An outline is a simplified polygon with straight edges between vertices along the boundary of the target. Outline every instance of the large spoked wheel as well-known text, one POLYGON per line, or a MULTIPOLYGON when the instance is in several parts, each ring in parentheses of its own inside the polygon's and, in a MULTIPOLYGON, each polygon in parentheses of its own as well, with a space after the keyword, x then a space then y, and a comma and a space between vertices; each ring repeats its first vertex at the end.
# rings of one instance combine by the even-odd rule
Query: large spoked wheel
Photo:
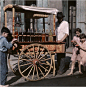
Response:
POLYGON ((26 79, 30 81, 35 81, 40 80, 46 77, 49 73, 51 69, 52 64, 51 55, 51 54, 47 48, 40 44, 32 44, 30 45, 25 47, 21 52, 19 56, 18 62, 18 66, 20 74, 26 79))
POLYGON ((15 57, 11 55, 9 55, 8 59, 8 63, 10 68, 13 72, 13 73, 17 72, 15 71, 18 70, 18 57, 15 57), (13 57, 10 57, 11 56, 13 57))

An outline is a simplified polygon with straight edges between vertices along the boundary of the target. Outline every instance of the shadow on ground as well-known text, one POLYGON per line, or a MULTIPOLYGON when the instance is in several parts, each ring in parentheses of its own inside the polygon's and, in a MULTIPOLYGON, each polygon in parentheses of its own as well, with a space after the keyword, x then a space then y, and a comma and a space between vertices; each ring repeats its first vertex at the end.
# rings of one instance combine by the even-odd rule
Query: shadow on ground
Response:
MULTIPOLYGON (((51 79, 44 79, 39 81, 31 82, 30 81, 23 82, 23 83, 21 82, 21 83, 19 83, 13 86, 10 86, 10 87, 14 87, 14 86, 22 86, 22 87, 25 87, 25 86, 86 86, 86 73, 82 75, 73 75, 73 76, 66 76, 66 77, 57 77, 57 78, 54 78, 53 79, 51 78, 51 79)), ((15 81, 22 78, 15 77, 15 78, 13 78, 10 81, 7 81, 11 83, 12 82, 12 80, 15 81), (11 81, 11 82, 10 81, 11 81)))
POLYGON ((15 82, 20 79, 21 79, 21 76, 17 76, 10 79, 10 80, 5 83, 7 84, 11 84, 15 82))

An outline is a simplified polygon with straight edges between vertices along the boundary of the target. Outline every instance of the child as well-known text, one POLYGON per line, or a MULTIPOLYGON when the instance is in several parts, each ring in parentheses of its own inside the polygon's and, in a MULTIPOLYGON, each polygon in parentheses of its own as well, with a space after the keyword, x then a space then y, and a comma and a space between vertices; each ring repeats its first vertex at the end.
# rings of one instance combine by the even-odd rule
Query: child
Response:
MULTIPOLYGON (((6 87, 9 85, 4 86, 6 82, 7 76, 6 75, 8 71, 7 62, 7 52, 6 54, 8 48, 9 50, 13 45, 14 41, 17 39, 14 39, 10 42, 8 42, 6 38, 8 35, 9 33, 10 35, 10 32, 8 28, 4 27, 1 29, 0 43, 0 87, 6 87)), ((14 44, 16 46, 17 48, 17 44, 14 44)))
POLYGON ((81 68, 80 62, 81 58, 79 52, 78 54, 79 50, 76 46, 75 48, 76 42, 80 42, 80 33, 82 32, 80 28, 76 28, 75 32, 76 34, 77 35, 73 37, 73 42, 74 46, 73 50, 73 54, 71 58, 72 63, 71 70, 71 72, 67 75, 72 75, 73 73, 73 71, 76 60, 78 60, 79 67, 79 71, 80 75, 82 73, 81 70, 81 68))
POLYGON ((79 47, 80 49, 80 54, 81 60, 80 64, 84 66, 84 70, 85 72, 86 60, 86 38, 85 34, 81 34, 80 37, 80 42, 82 42, 77 44, 81 47, 79 47))

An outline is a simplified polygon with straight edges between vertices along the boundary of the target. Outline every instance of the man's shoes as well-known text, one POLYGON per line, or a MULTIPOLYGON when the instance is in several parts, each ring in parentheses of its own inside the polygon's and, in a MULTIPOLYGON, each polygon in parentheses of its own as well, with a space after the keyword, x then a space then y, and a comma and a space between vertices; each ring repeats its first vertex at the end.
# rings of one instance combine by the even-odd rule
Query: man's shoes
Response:
POLYGON ((63 74, 63 71, 62 73, 59 69, 58 72, 58 74, 61 75, 63 74))

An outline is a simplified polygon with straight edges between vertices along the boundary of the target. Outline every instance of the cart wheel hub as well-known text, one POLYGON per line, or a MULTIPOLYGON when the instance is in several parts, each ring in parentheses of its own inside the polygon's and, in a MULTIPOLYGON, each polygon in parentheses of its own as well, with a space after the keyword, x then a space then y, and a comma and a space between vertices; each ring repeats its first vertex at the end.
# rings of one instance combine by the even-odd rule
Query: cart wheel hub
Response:
POLYGON ((39 65, 39 61, 36 59, 34 59, 33 62, 34 65, 39 65))

